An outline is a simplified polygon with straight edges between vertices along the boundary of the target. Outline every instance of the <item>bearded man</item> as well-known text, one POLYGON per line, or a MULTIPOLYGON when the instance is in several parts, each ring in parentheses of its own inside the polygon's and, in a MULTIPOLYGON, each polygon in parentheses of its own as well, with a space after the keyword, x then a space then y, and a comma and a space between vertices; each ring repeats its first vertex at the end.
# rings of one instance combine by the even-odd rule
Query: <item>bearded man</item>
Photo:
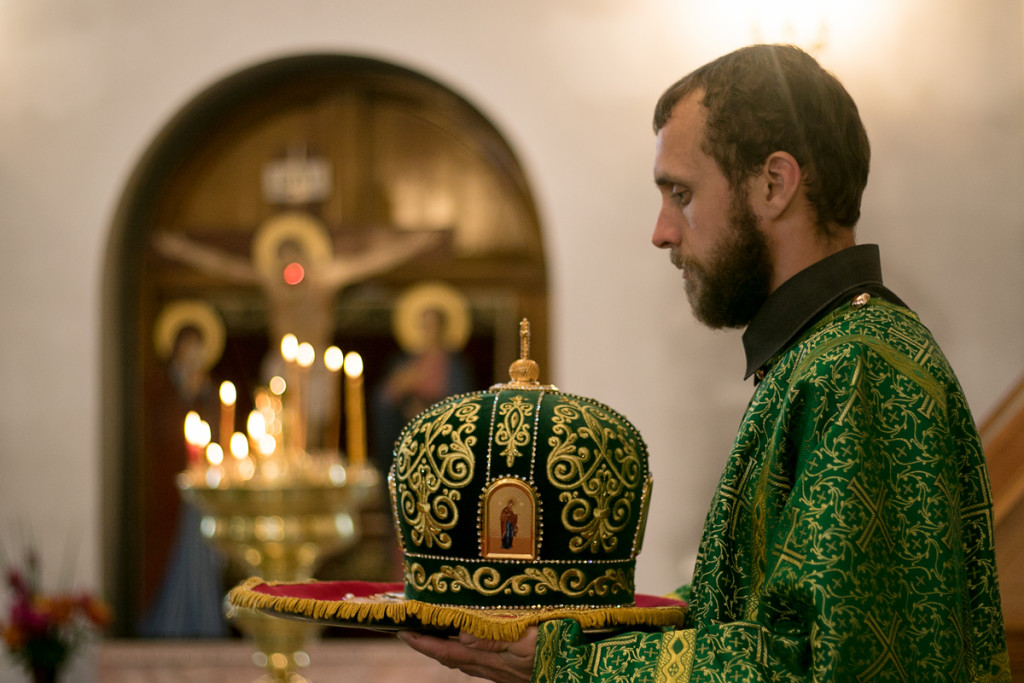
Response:
POLYGON ((842 85, 807 54, 791 46, 757 45, 728 54, 692 72, 667 90, 656 105, 654 179, 662 200, 652 240, 680 270, 694 315, 711 328, 745 328, 743 342, 754 391, 708 514, 691 584, 676 592, 689 603, 687 628, 657 632, 630 632, 591 639, 573 620, 547 621, 514 644, 403 633, 410 646, 452 667, 495 681, 972 681, 1010 682, 994 555, 989 482, 979 437, 960 386, 939 347, 918 318, 882 281, 878 247, 855 244, 854 233, 869 167, 869 145, 856 106, 842 85))

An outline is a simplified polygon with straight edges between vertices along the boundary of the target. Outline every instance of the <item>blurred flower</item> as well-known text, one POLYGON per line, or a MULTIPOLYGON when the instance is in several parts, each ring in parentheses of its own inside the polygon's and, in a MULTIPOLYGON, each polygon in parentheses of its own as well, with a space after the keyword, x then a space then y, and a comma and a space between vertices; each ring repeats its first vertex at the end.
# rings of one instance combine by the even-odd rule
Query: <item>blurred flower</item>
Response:
POLYGON ((10 590, 10 606, 7 620, 2 625, 3 639, 9 654, 27 669, 32 670, 39 668, 58 669, 67 661, 81 643, 109 624, 111 611, 103 601, 88 593, 42 593, 39 586, 39 562, 34 552, 28 550, 23 567, 9 567, 6 572, 7 584, 10 590))

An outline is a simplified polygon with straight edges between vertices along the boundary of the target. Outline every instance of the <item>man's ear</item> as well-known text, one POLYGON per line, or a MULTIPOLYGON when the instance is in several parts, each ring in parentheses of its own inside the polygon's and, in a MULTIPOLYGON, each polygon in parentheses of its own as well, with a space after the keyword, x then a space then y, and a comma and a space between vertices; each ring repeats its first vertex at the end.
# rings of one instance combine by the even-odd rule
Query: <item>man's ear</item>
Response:
POLYGON ((758 203, 759 215, 768 219, 778 218, 787 211, 802 192, 802 172, 799 164, 791 154, 781 151, 777 151, 768 156, 763 165, 761 174, 755 180, 752 196, 758 203))

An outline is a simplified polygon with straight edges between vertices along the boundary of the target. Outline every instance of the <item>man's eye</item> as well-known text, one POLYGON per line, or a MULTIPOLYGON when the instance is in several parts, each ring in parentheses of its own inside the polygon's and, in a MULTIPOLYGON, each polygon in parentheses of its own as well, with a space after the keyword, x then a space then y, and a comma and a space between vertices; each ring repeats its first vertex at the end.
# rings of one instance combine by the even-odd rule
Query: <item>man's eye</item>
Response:
POLYGON ((684 205, 688 203, 690 199, 690 192, 684 188, 673 187, 671 195, 674 201, 681 205, 684 205))

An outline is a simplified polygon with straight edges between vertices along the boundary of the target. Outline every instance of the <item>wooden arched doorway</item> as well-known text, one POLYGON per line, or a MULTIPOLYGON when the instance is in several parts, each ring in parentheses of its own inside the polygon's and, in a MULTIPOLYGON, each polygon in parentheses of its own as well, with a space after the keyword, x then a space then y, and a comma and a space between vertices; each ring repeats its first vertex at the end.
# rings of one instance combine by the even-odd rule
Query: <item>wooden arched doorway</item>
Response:
MULTIPOLYGON (((387 375, 390 360, 402 351, 391 324, 397 304, 413 287, 427 282, 457 291, 467 306, 472 330, 462 350, 475 389, 505 379, 504 370, 518 352, 517 320, 528 316, 534 328, 532 354, 548 372, 546 271, 541 228, 528 181, 513 151, 496 127, 466 99, 429 77, 396 65, 362 57, 306 54, 258 65, 216 83, 187 104, 150 145, 126 188, 114 222, 108 256, 104 350, 105 524, 108 593, 114 597, 120 635, 133 635, 163 571, 176 519, 167 510, 178 503, 172 476, 184 465, 179 415, 167 356, 182 325, 166 325, 167 311, 180 303, 211 312, 223 331, 223 349, 208 352, 207 375, 212 384, 228 378, 238 386, 240 412, 282 328, 314 322, 312 333, 364 356, 368 384, 387 375), (357 274, 330 285, 314 306, 292 301, 275 306, 272 291, 258 278, 262 267, 293 241, 331 257, 380 256, 348 259, 357 274), (205 256, 183 257, 183 245, 200 245, 205 256), (306 240, 308 225, 320 226, 323 239, 306 240), (285 238, 259 241, 269 233, 285 238)), ((386 453, 386 438, 371 439, 371 449, 386 453)))

